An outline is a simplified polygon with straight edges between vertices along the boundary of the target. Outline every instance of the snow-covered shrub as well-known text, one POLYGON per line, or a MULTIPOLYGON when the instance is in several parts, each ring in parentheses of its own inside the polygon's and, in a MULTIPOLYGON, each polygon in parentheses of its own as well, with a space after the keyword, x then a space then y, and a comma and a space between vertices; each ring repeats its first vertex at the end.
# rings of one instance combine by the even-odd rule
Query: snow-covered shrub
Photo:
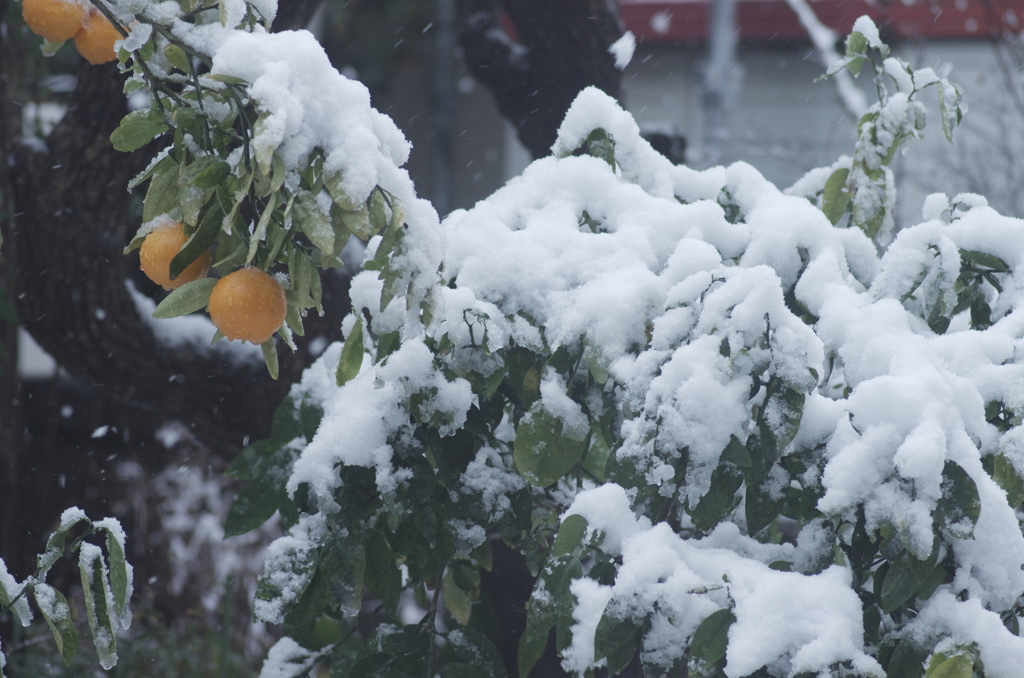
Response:
MULTIPOLYGON (((38 555, 36 571, 20 583, 8 571, 5 562, 0 558, 0 617, 11 612, 24 627, 33 621, 33 602, 48 626, 65 665, 69 666, 77 653, 79 644, 69 604, 64 594, 45 582, 50 570, 61 559, 77 551, 83 596, 93 643, 102 667, 110 670, 118 661, 116 646, 118 627, 128 630, 133 617, 129 605, 133 590, 133 568, 125 559, 125 532, 114 517, 92 522, 80 508, 72 507, 63 512, 56 530, 49 537, 44 551, 38 555)), ((0 678, 7 660, 0 649, 0 678)))
MULTIPOLYGON (((231 472, 249 480, 228 517, 227 533, 244 533, 279 511, 288 533, 271 546, 254 605, 258 620, 283 624, 287 635, 270 652, 264 676, 301 676, 325 660, 337 676, 503 676, 506 671, 492 641, 472 621, 495 539, 521 552, 537 575, 518 652, 518 671, 525 677, 554 633, 563 666, 576 675, 622 671, 638 654, 646 675, 971 677, 1015 678, 1024 664, 1024 642, 1016 635, 1024 591, 1024 539, 1015 508, 1024 498, 1024 375, 1021 364, 1024 222, 997 215, 978 195, 930 196, 920 224, 894 234, 892 156, 923 130, 922 89, 938 90, 948 135, 962 114, 959 89, 932 73, 890 58, 871 21, 859 20, 839 68, 875 67, 880 101, 861 120, 854 154, 782 191, 744 163, 701 171, 672 165, 643 141, 632 118, 596 89, 582 92, 567 114, 552 153, 475 207, 440 220, 394 163, 404 161, 405 143, 370 107, 364 90, 327 73, 324 88, 309 87, 325 60, 307 33, 268 35, 249 11, 272 18, 273 2, 222 1, 220 16, 165 3, 122 0, 118 8, 162 29, 139 35, 135 68, 150 54, 173 56, 176 42, 205 53, 211 74, 177 78, 188 108, 223 84, 264 122, 253 128, 256 163, 214 147, 251 188, 259 171, 279 182, 254 189, 251 204, 278 206, 277 190, 298 191, 321 207, 269 219, 287 239, 304 231, 317 249, 310 261, 330 264, 346 222, 332 210, 348 197, 371 219, 363 271, 351 281, 352 314, 344 321, 345 342, 328 348, 278 410, 272 438, 243 450, 231 472), (325 94, 353 94, 344 103, 345 126, 325 124, 325 94), (364 634, 367 608, 395 615, 364 634), (782 526, 800 528, 795 544, 780 539, 782 526), (324 622, 349 628, 327 639, 324 622)), ((175 151, 189 163, 194 143, 175 133, 175 151)), ((153 111, 154 135, 178 122, 153 111)), ((249 129, 227 111, 216 124, 249 129)))

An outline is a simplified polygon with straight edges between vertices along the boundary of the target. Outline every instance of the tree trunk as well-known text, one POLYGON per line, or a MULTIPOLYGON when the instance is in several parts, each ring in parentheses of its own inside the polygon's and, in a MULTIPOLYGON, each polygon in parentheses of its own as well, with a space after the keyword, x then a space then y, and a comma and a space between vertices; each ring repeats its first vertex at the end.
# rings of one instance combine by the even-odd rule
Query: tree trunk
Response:
POLYGON ((500 0, 460 0, 460 36, 467 64, 476 78, 490 89, 503 116, 516 127, 520 140, 536 159, 549 154, 564 116, 575 97, 584 87, 595 86, 616 98, 620 97, 620 73, 608 49, 623 33, 616 3, 606 0, 500 0), (504 29, 506 16, 514 28, 517 40, 504 29))

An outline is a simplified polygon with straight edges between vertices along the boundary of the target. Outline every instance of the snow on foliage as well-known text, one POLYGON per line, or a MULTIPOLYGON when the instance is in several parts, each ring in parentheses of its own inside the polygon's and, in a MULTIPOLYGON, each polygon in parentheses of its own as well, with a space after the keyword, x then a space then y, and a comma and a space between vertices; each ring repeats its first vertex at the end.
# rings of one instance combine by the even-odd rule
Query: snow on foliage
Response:
POLYGON ((21 595, 25 587, 24 583, 19 585, 16 580, 8 571, 5 563, 0 558, 0 588, 5 608, 12 600, 18 599, 10 608, 22 626, 28 626, 34 617, 28 602, 28 598, 21 595))
MULTIPOLYGON (((432 290, 432 322, 398 300, 380 312, 378 272, 366 271, 353 280, 353 301, 387 330, 402 332, 402 347, 323 399, 326 418, 296 465, 290 488, 306 482, 328 521, 341 477, 328 469, 339 463, 375 467, 380 491, 394 494, 396 441, 410 437, 409 403, 417 393, 464 389, 502 369, 500 354, 524 347, 551 354, 570 349, 590 375, 582 394, 550 367, 542 372, 539 398, 524 417, 548 416, 567 439, 584 439, 610 403, 619 411, 610 432, 625 488, 611 482, 577 495, 568 514, 586 516, 591 530, 605 535, 597 548, 618 562, 614 583, 602 585, 587 577, 572 581, 575 626, 563 666, 580 674, 595 664, 594 633, 602 613, 647 624, 641 652, 645 664, 666 669, 685 657, 687 644, 702 621, 719 608, 733 611, 724 673, 738 678, 765 666, 773 676, 843 667, 857 675, 883 675, 864 638, 863 609, 843 547, 854 530, 891 535, 890 546, 920 561, 943 561, 953 578, 922 599, 902 632, 927 648, 946 637, 976 649, 988 675, 1010 677, 1024 657, 1017 640, 998 619, 1016 613, 1024 587, 1024 537, 1004 491, 984 466, 1001 452, 1020 470, 1019 428, 1002 433, 985 412, 995 404, 1013 414, 1024 407, 1021 367, 1015 360, 1022 329, 1014 312, 1021 294, 1014 275, 1023 262, 1021 222, 957 199, 934 219, 902 231, 881 258, 861 230, 836 229, 812 201, 783 193, 746 164, 700 172, 672 165, 641 140, 632 118, 598 90, 586 90, 572 106, 551 157, 538 161, 487 200, 447 217, 438 230, 410 221, 404 247, 442 254, 412 275, 430 276, 439 269, 446 283, 432 290), (806 511, 828 521, 813 554, 754 540, 766 524, 749 525, 753 501, 783 506, 793 492, 817 498, 806 511), (976 301, 991 317, 971 317, 971 306, 957 311, 967 251, 983 274, 976 301), (718 493, 716 473, 736 479, 718 525, 710 525, 701 504, 718 493), (614 161, 569 155, 600 128, 613 142, 614 161), (976 515, 937 515, 956 493, 976 491, 976 515), (668 522, 647 519, 658 497, 672 498, 668 522), (750 448, 772 439, 777 459, 750 460, 750 448), (754 462, 765 465, 761 478, 740 470, 754 462), (947 333, 929 326, 938 316, 950 318, 947 333), (997 644, 969 630, 983 627, 1001 639, 997 644), (439 367, 461 377, 439 382, 439 367), (451 347, 428 356, 429 344, 451 347)), ((340 353, 336 347, 310 371, 296 393, 322 393, 340 353)), ((446 398, 456 427, 480 401, 446 398)))
MULTIPOLYGON (((365 89, 334 72, 312 37, 303 32, 272 35, 252 20, 242 0, 222 3, 220 16, 188 22, 176 4, 122 0, 119 7, 162 25, 213 60, 207 86, 238 78, 259 113, 253 144, 258 165, 284 168, 292 191, 312 149, 322 149, 326 180, 306 202, 328 211, 331 200, 384 200, 351 292, 353 312, 342 325, 346 340, 325 350, 277 412, 273 437, 244 450, 232 472, 251 481, 232 510, 241 526, 280 511, 288 533, 271 546, 255 604, 257 619, 282 622, 290 635, 271 651, 263 676, 297 675, 313 659, 313 625, 322 614, 351 617, 359 612, 364 584, 384 608, 396 611, 403 588, 445 603, 452 624, 467 624, 496 539, 521 552, 537 576, 517 657, 524 676, 544 652, 553 628, 564 668, 580 676, 601 665, 614 675, 638 655, 651 676, 688 667, 691 675, 908 675, 966 663, 992 678, 1014 678, 1024 662, 1024 647, 1014 634, 1024 599, 1024 539, 1014 507, 1024 501, 1021 364, 1024 225, 994 212, 977 196, 929 197, 923 223, 895 232, 891 161, 924 127, 923 89, 937 90, 947 137, 964 111, 956 85, 890 57, 870 19, 859 19, 833 72, 874 68, 880 101, 861 118, 854 154, 782 191, 745 163, 699 171, 673 165, 641 138, 637 124, 614 100, 594 88, 579 93, 551 151, 485 201, 440 220, 400 168, 409 148, 390 120, 372 109, 365 89), (795 545, 780 543, 784 523, 801 529, 795 545)), ((357 654, 326 648, 342 675, 367 675, 385 665, 397 676, 435 666, 435 615, 414 625, 381 627, 357 654)), ((456 660, 490 676, 493 645, 460 628, 456 660)))

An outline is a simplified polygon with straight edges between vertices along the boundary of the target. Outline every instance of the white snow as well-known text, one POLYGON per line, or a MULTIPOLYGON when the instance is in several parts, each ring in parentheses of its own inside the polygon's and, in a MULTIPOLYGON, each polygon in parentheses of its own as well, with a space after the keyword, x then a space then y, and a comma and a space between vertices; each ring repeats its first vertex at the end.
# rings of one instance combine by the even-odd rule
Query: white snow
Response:
MULTIPOLYGON (((3 589, 8 601, 13 600, 21 594, 26 584, 24 582, 19 585, 13 576, 9 572, 5 563, 0 557, 0 585, 3 589)), ((31 622, 33 618, 33 613, 30 607, 26 596, 22 596, 14 604, 11 609, 20 622, 22 626, 28 626, 31 622)))
POLYGON ((634 54, 636 47, 636 39, 634 35, 631 31, 626 31, 623 35, 610 46, 608 51, 615 57, 615 65, 618 70, 623 71, 629 64, 634 54))
POLYGON ((258 678, 289 678, 293 676, 302 674, 301 667, 311 668, 315 662, 314 653, 304 648, 292 639, 288 637, 283 637, 274 644, 269 651, 258 678))
POLYGON ((61 531, 67 531, 78 522, 83 520, 88 521, 87 516, 83 510, 77 507, 71 507, 62 511, 58 529, 61 531))

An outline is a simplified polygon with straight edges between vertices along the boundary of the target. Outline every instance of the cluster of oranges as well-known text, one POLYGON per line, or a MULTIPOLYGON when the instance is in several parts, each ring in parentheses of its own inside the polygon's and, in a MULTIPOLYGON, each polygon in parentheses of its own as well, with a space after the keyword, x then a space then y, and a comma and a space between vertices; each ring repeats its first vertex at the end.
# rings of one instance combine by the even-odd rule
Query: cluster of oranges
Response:
MULTIPOLYGON (((215 326, 230 340, 238 339, 256 344, 267 342, 284 322, 287 310, 287 301, 284 291, 274 277, 260 269, 246 267, 220 278, 212 290, 208 304, 208 311, 215 326)), ((181 224, 171 222, 148 233, 140 248, 141 269, 151 280, 167 289, 176 289, 186 283, 207 277, 211 262, 210 252, 204 253, 173 280, 170 279, 169 264, 188 239, 181 224)))
POLYGON ((23 18, 33 32, 52 42, 62 42, 73 38, 75 46, 81 55, 92 64, 100 64, 118 59, 113 44, 123 37, 116 28, 94 7, 86 0, 23 0, 22 7, 23 18))

